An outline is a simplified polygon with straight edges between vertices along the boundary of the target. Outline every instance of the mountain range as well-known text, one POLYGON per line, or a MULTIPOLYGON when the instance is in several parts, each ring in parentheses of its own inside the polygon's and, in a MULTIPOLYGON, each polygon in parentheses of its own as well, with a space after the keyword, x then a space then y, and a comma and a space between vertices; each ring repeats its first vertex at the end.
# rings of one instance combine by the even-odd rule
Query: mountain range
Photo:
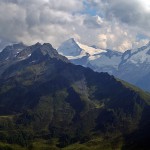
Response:
POLYGON ((67 57, 71 62, 75 64, 80 65, 87 67, 89 67, 95 71, 100 72, 107 72, 112 75, 113 75, 118 78, 126 81, 139 87, 143 89, 143 90, 150 91, 150 42, 145 46, 136 49, 128 50, 123 53, 117 51, 106 49, 101 49, 95 46, 89 46, 82 44, 78 42, 73 39, 70 39, 61 44, 62 45, 58 48, 58 52, 63 55, 67 57))
MULTIPOLYGON (((85 68, 79 65, 74 65, 65 57, 61 55, 48 43, 41 44, 37 43, 29 47, 21 43, 4 49, 0 54, 0 110, 0 149, 11 150, 61 150, 108 150, 127 150, 147 150, 149 149, 150 129, 149 130, 150 123, 149 119, 150 115, 150 94, 128 83, 118 79, 107 73, 98 73, 89 68, 85 68)), ((107 50, 100 50, 104 57, 120 57, 121 53, 107 50)), ((77 51, 69 52, 75 57, 82 52, 83 56, 89 58, 90 54, 81 50, 77 44, 77 51)), ((97 49, 93 52, 95 48, 91 48, 91 55, 99 55, 99 50, 97 49)))

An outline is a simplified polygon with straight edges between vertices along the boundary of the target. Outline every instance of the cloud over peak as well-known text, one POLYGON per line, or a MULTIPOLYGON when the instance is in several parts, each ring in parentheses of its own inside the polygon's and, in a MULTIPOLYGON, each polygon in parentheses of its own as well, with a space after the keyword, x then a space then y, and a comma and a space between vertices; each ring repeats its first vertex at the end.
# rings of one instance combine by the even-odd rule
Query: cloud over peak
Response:
POLYGON ((149 29, 150 25, 150 8, 148 4, 147 0, 141 1, 143 0, 86 0, 88 1, 82 0, 41 0, 0 0, 0 39, 4 41, 13 42, 18 42, 22 41, 27 44, 32 44, 38 41, 41 42, 50 42, 56 47, 60 45, 60 43, 69 38, 72 37, 76 38, 82 42, 91 45, 98 45, 105 48, 117 49, 122 51, 139 45, 143 44, 149 40, 150 33, 149 29), (145 38, 136 38, 143 34, 145 38))

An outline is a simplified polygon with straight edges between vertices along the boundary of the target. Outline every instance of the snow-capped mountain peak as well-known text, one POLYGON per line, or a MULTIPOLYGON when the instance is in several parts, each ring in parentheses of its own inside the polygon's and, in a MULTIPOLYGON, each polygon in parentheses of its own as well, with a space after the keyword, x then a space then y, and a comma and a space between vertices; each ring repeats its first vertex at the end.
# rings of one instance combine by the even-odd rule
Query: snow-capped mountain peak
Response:
POLYGON ((109 72, 111 75, 114 70, 118 69, 119 64, 121 61, 122 53, 115 51, 101 49, 96 46, 90 46, 86 45, 74 40, 75 39, 70 39, 66 41, 58 48, 58 52, 63 55, 67 57, 70 61, 78 65, 81 65, 86 67, 90 67, 96 71, 98 71, 109 72))
POLYGON ((81 49, 73 38, 72 38, 68 40, 61 44, 62 45, 58 48, 58 52, 63 55, 68 56, 77 56, 81 54, 82 49, 81 49))
POLYGON ((89 55, 93 55, 103 53, 101 52, 106 52, 106 50, 104 50, 100 49, 85 45, 86 44, 81 44, 81 43, 72 38, 62 43, 60 47, 58 48, 58 52, 63 55, 64 55, 69 58, 75 58, 73 59, 89 55))
POLYGON ((140 48, 137 48, 129 50, 123 53, 116 51, 106 49, 106 50, 101 49, 94 45, 95 46, 88 46, 79 42, 78 42, 73 39, 71 39, 63 43, 63 48, 59 46, 59 51, 69 59, 72 63, 83 66, 92 68, 94 70, 100 72, 107 72, 121 79, 131 83, 145 90, 150 91, 150 42, 148 43, 144 46, 140 48), (77 55, 72 55, 75 53, 77 55), (72 53, 69 52, 71 51, 72 53))
POLYGON ((129 50, 124 53, 122 58, 124 62, 122 63, 131 63, 137 65, 135 66, 139 66, 139 64, 148 63, 150 63, 150 41, 148 44, 140 48, 135 49, 131 50, 129 50))

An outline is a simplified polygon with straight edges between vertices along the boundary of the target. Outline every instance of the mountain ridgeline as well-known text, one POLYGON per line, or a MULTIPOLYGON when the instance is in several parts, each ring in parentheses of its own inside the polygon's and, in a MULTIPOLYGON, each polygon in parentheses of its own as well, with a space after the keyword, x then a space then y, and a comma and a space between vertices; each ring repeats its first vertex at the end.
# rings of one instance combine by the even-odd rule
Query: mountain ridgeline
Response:
MULTIPOLYGON (((38 43, 31 46, 23 46, 17 54, 10 58, 5 55, 5 60, 2 56, 6 49, 0 53, 0 108, 0 149, 41 150, 53 149, 74 150, 102 150, 106 149, 135 150, 133 149, 145 150, 149 147, 150 131, 149 127, 150 123, 149 119, 150 115, 150 94, 143 91, 123 81, 119 80, 108 74, 95 72, 88 68, 72 64, 66 57, 60 55, 49 43, 43 44, 38 43)), ((13 47, 10 53, 15 53, 19 47, 13 47)))
POLYGON ((125 51, 124 53, 117 51, 106 49, 101 49, 95 46, 89 46, 82 44, 78 42, 73 39, 70 39, 61 44, 62 45, 58 48, 58 52, 67 57, 71 62, 75 64, 80 65, 87 67, 89 67, 95 71, 100 72, 107 72, 112 75, 113 75, 118 78, 124 80, 149 92, 150 90, 150 61, 150 42, 146 45, 140 48, 133 49, 125 51))

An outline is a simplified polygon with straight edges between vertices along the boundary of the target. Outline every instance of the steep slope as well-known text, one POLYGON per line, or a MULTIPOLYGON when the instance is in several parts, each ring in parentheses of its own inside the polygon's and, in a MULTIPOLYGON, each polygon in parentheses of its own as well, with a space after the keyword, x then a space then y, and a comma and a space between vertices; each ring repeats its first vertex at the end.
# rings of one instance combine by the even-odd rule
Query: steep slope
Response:
POLYGON ((68 40, 61 44, 62 45, 58 48, 58 52, 66 56, 66 57, 69 56, 67 57, 71 56, 74 57, 80 55, 82 51, 82 50, 79 46, 72 37, 71 39, 68 40))
MULTIPOLYGON (((4 143, 14 144, 18 144, 28 149, 36 149, 36 141, 43 144, 48 147, 52 145, 57 149, 59 147, 63 147, 76 142, 84 143, 92 141, 99 137, 102 141, 96 147, 105 147, 111 149, 115 146, 132 148, 132 146, 137 147, 145 142, 145 139, 149 139, 149 133, 150 99, 150 95, 124 82, 116 80, 113 76, 111 76, 106 73, 98 73, 80 66, 76 66, 72 64, 64 57, 58 54, 56 50, 49 44, 44 44, 42 45, 38 43, 25 49, 18 54, 18 58, 22 57, 21 59, 7 68, 0 77, 0 138, 3 143, 3 147, 9 146, 4 143), (129 144, 131 142, 125 139, 129 136, 133 140, 136 134, 138 136, 133 143, 129 144), (58 138, 58 142, 54 144, 47 144, 54 140, 58 138), (115 142, 117 139, 124 144, 120 144, 120 142, 115 142), (110 145, 106 144, 106 140, 109 143, 110 145)), ((82 149, 87 149, 85 145, 81 145, 75 146, 80 150, 80 146, 85 147, 82 149)), ((96 146, 94 143, 91 148, 96 146)), ((142 149, 147 147, 143 145, 142 149)), ((41 145, 41 149, 45 149, 41 145)), ((150 143, 146 142, 147 146, 150 143)))
POLYGON ((36 45, 28 46, 23 45, 25 44, 20 43, 19 44, 15 44, 10 46, 7 46, 0 54, 0 77, 4 71, 10 66, 17 63, 30 57, 33 52, 35 52, 35 50, 39 50, 39 52, 41 48, 43 54, 45 55, 47 54, 51 57, 53 58, 54 57, 58 55, 58 58, 56 59, 62 59, 64 61, 68 62, 68 60, 64 57, 60 55, 59 56, 56 50, 52 51, 53 48, 52 47, 50 44, 46 43, 42 45, 39 43, 34 44, 36 45))
POLYGON ((25 45, 22 43, 17 43, 19 44, 15 44, 7 46, 0 52, 0 75, 2 74, 4 70, 17 61, 17 56, 25 47, 26 49, 26 45, 25 45))
POLYGON ((150 53, 149 55, 150 47, 150 43, 147 44, 147 45, 137 49, 131 50, 126 51, 123 55, 122 60, 119 67, 118 71, 115 75, 119 78, 120 78, 133 84, 136 85, 145 90, 150 91, 149 75, 150 73, 150 53))
POLYGON ((89 62, 87 66, 91 68, 96 71, 101 72, 108 72, 110 74, 115 74, 116 71, 117 73, 121 59, 122 53, 116 51, 108 50, 106 52, 101 54, 102 55, 98 55, 90 56, 89 58, 89 62))
MULTIPOLYGON (((99 49, 95 46, 91 46, 91 47, 84 45, 74 40, 73 44, 70 46, 68 43, 69 40, 63 43, 63 49, 62 54, 68 58, 72 63, 80 65, 87 67, 89 67, 95 71, 102 72, 107 72, 119 78, 135 85, 143 89, 143 90, 150 91, 150 84, 149 80, 150 68, 150 43, 147 44, 147 45, 137 49, 127 50, 126 52, 122 53, 116 51, 108 50, 103 50, 99 49), (78 55, 74 56, 70 54, 69 56, 64 54, 70 51, 70 48, 72 51, 76 51, 76 46, 74 45, 76 45, 81 48, 80 49, 81 53, 78 53, 78 55), (67 49, 64 48, 67 47, 67 49)), ((62 47, 60 46, 58 50, 59 51, 61 51, 62 47)))
POLYGON ((6 46, 2 51, 1 53, 0 51, 0 62, 8 60, 11 60, 15 58, 19 52, 21 52, 26 46, 22 43, 17 43, 19 44, 15 44, 8 46, 6 46))
POLYGON ((13 43, 6 41, 8 40, 4 40, 0 39, 0 52, 7 46, 11 44, 13 43))
POLYGON ((103 72, 107 72, 110 74, 114 74, 118 69, 119 65, 121 61, 122 53, 120 52, 109 50, 107 50, 101 49, 95 46, 88 46, 75 41, 74 39, 70 39, 66 41, 58 48, 58 52, 63 55, 67 57, 71 62, 78 65, 82 65, 83 66, 92 68, 94 71, 103 72), (76 55, 72 55, 73 51, 77 54, 76 55), (79 50, 80 47, 80 52, 78 53, 75 52, 79 50), (71 45, 69 44, 72 43, 71 45), (71 42, 72 41, 74 42, 71 42))

